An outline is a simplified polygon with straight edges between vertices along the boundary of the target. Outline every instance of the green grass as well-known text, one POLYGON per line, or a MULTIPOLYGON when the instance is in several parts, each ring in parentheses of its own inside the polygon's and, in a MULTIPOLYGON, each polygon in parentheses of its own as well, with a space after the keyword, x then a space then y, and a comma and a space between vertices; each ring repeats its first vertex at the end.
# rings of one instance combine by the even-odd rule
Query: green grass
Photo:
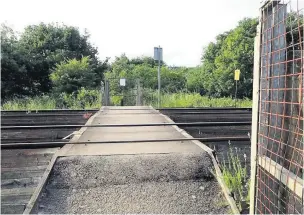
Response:
POLYGON ((121 101, 123 98, 123 96, 112 96, 111 98, 111 102, 112 102, 114 106, 120 106, 121 102, 121 101))
MULTIPOLYGON (((206 96, 200 96, 200 94, 196 93, 165 93, 167 94, 162 94, 161 99, 161 107, 165 107, 163 108, 170 107, 234 107, 235 105, 235 100, 231 98, 228 97, 224 98, 209 98, 206 96)), ((158 106, 157 101, 157 93, 151 93, 144 97, 144 101, 145 105, 153 105, 151 106, 156 107, 158 106)), ((252 101, 248 99, 237 100, 237 107, 251 107, 252 105, 252 101)))
POLYGON ((235 148, 235 153, 234 151, 230 145, 230 141, 229 143, 229 149, 227 153, 227 161, 223 161, 221 164, 223 179, 225 183, 229 189, 234 195, 234 197, 238 206, 240 210, 245 209, 248 204, 249 206, 249 186, 250 182, 249 179, 248 170, 249 170, 247 166, 246 159, 247 155, 244 155, 245 164, 243 166, 241 160, 237 152, 237 148, 235 148))
POLYGON ((41 97, 37 97, 22 99, 14 99, 4 102, 1 106, 1 110, 32 110, 51 109, 56 109, 56 101, 55 99, 50 97, 43 96, 41 97))
MULTIPOLYGON (((74 94, 67 94, 63 93, 57 96, 51 95, 30 98, 18 99, 14 99, 3 102, 1 106, 1 110, 30 110, 53 109, 82 109, 101 108, 101 98, 99 90, 90 90, 82 89, 74 94)), ((161 95, 161 107, 209 107, 234 107, 235 103, 234 99, 228 97, 226 98, 209 98, 206 96, 201 96, 197 93, 185 93, 181 92, 179 93, 166 93, 161 95)), ((143 92, 144 105, 150 105, 154 107, 158 107, 157 92, 152 90, 143 92)), ((238 100, 237 107, 251 107, 252 101, 248 99, 241 100, 238 100)), ((122 96, 117 96, 113 95, 111 98, 112 103, 119 106, 122 96)), ((135 96, 133 97, 126 97, 125 105, 131 104, 135 103, 135 96)))
POLYGON ((83 88, 78 91, 78 92, 73 94, 69 94, 63 93, 59 95, 50 95, 38 96, 30 98, 25 98, 19 99, 17 98, 6 101, 1 104, 1 110, 32 110, 55 109, 93 109, 101 107, 101 98, 99 90, 87 90, 83 88))

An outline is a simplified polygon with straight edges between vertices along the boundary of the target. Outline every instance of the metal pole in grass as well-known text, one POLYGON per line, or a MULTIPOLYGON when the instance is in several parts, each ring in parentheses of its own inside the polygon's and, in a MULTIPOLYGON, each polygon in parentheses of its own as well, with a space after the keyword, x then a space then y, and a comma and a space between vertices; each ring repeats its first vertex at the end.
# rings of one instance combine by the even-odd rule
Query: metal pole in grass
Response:
POLYGON ((124 102, 125 98, 123 97, 125 97, 125 93, 126 79, 124 78, 120 78, 120 87, 122 87, 123 95, 122 94, 121 106, 124 106, 124 102))
POLYGON ((235 93, 235 109, 237 105, 237 79, 235 82, 236 86, 235 93))
POLYGON ((237 105, 237 84, 239 80, 240 74, 240 70, 235 70, 235 73, 234 78, 236 86, 235 91, 235 109, 237 105))
POLYGON ((101 106, 102 106, 104 102, 103 103, 104 97, 104 84, 102 80, 101 83, 101 89, 99 90, 101 90, 100 94, 101 98, 101 106))
POLYGON ((160 108, 161 102, 161 97, 160 99, 161 95, 161 83, 160 68, 161 64, 160 66, 162 59, 162 49, 159 45, 159 47, 154 47, 154 60, 157 60, 158 62, 158 108, 160 108))

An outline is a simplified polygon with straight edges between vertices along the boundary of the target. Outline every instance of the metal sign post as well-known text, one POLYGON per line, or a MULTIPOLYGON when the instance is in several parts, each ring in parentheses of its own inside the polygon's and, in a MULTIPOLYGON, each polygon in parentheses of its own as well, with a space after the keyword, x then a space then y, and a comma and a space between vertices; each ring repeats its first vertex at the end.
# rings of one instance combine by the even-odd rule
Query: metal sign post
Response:
POLYGON ((158 108, 160 108, 161 102, 161 98, 160 100, 161 95, 160 91, 161 87, 161 83, 160 68, 163 54, 162 53, 162 49, 159 45, 159 47, 154 47, 154 60, 157 60, 158 62, 158 108))
POLYGON ((109 86, 109 80, 105 80, 104 87, 105 85, 104 90, 104 106, 108 106, 110 105, 110 101, 109 86))
POLYGON ((105 99, 104 93, 105 89, 104 90, 105 87, 103 81, 101 81, 100 95, 101 97, 101 106, 106 102, 104 101, 105 99))
POLYGON ((124 106, 124 102, 125 92, 125 88, 124 87, 126 86, 126 79, 124 78, 120 78, 120 86, 124 88, 121 89, 123 89, 123 97, 121 101, 121 106, 124 106))
POLYGON ((235 106, 236 108, 237 100, 237 84, 239 80, 240 76, 240 70, 235 70, 235 72, 234 79, 236 83, 235 96, 235 106))

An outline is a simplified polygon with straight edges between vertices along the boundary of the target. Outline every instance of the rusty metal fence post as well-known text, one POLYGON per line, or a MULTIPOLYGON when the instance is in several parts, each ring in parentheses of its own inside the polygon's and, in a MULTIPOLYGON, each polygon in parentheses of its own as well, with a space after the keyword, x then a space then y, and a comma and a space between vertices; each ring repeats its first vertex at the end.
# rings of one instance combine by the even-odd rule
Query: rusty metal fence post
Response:
POLYGON ((136 82, 136 106, 140 106, 143 105, 142 96, 142 88, 140 79, 137 79, 136 82))
POLYGON ((104 96, 103 100, 104 106, 109 106, 110 104, 110 98, 109 85, 109 81, 107 80, 105 80, 104 92, 104 96))
POLYGON ((101 100, 100 98, 101 104, 99 105, 103 106, 104 104, 105 90, 104 82, 102 81, 101 80, 100 92, 100 96, 101 100))

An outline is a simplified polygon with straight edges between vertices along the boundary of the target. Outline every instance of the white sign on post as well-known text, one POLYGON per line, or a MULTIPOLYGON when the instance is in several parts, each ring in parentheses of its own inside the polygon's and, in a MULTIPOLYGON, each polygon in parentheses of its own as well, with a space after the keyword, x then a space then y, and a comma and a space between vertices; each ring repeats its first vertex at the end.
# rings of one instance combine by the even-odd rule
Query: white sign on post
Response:
POLYGON ((126 79, 125 78, 121 78, 120 81, 120 86, 125 86, 126 84, 126 79))

